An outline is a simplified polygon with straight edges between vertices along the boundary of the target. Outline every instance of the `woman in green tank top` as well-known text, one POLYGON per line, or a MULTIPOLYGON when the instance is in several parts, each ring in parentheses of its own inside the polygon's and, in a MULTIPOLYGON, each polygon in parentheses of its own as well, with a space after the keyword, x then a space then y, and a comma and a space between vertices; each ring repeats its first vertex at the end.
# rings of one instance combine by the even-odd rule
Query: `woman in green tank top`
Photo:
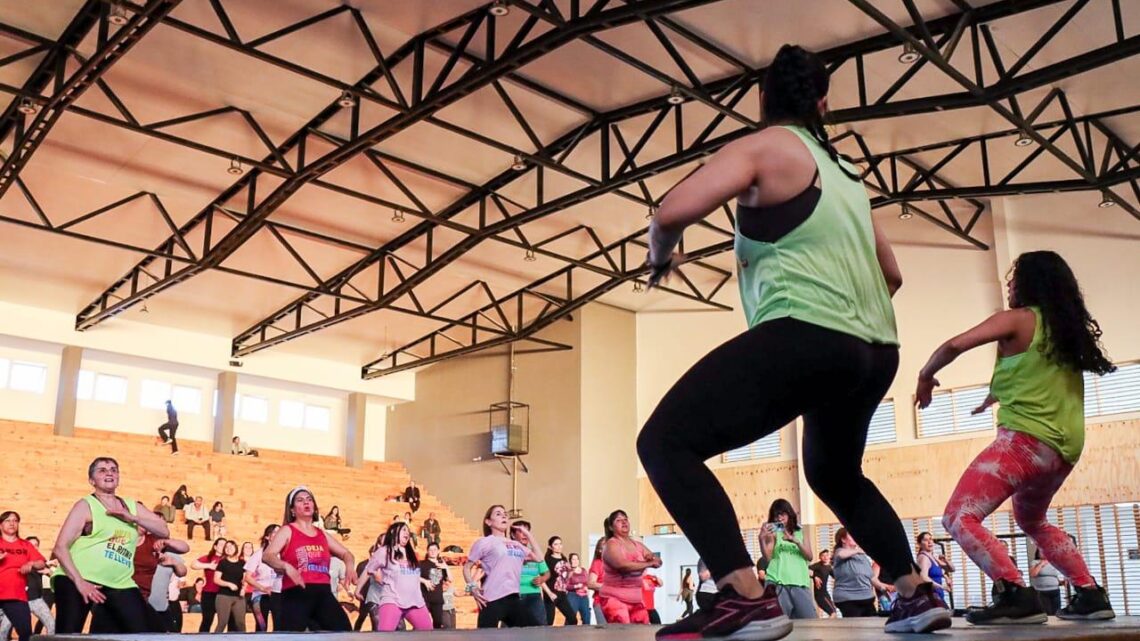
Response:
POLYGON ((919 375, 915 399, 920 409, 930 405, 937 372, 965 351, 996 341, 997 357, 988 397, 973 413, 980 413, 999 402, 997 439, 976 457, 960 480, 946 508, 942 524, 976 564, 994 580, 994 599, 989 607, 966 614, 973 624, 1044 623, 1047 619, 1041 600, 1009 557, 1006 548, 981 522, 1011 496, 1015 520, 1053 565, 1071 580, 1077 591, 1069 606, 1057 613, 1061 618, 1082 620, 1114 618, 1105 590, 1096 584, 1072 539, 1062 530, 1047 521, 1047 507, 1080 456, 1084 441, 1083 371, 1103 375, 1115 369, 1098 344, 1102 331, 1087 310, 1074 274, 1061 256, 1049 250, 1024 253, 1016 259, 1007 285, 1010 310, 998 312, 979 325, 945 342, 935 351, 919 375))
MULTIPOLYGON (((889 244, 874 224, 870 203, 858 169, 840 157, 824 126, 830 75, 819 57, 794 45, 783 45, 764 74, 761 130, 728 144, 667 194, 649 226, 649 282, 652 287, 687 260, 674 252, 684 229, 736 200, 735 254, 741 302, 749 329, 705 355, 665 395, 638 436, 638 455, 658 496, 708 566, 719 590, 711 606, 657 632, 658 641, 726 638, 777 639, 793 629, 781 607, 774 587, 762 588, 739 533, 740 525, 730 500, 704 461, 728 450, 743 447, 803 416, 803 455, 800 464, 811 487, 893 579, 902 597, 885 625, 888 632, 927 632, 950 626, 951 613, 917 571, 908 538, 895 511, 861 469, 869 422, 898 370, 898 342, 891 297, 903 281, 889 244)), ((802 581, 811 608, 805 564, 802 581)))

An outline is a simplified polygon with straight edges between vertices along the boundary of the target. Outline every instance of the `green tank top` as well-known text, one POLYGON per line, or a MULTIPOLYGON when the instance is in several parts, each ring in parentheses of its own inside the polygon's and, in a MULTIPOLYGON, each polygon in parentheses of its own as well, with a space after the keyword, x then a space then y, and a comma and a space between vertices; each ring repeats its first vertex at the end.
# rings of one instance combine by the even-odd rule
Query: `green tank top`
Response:
MULTIPOLYGON (((77 538, 68 550, 79 573, 86 581, 113 589, 127 589, 137 587, 132 578, 134 572, 133 559, 137 545, 138 535, 137 528, 116 518, 107 516, 104 506, 92 494, 84 497, 91 511, 91 533, 77 538)), ((137 501, 120 496, 126 504, 130 513, 136 515, 137 501)))
POLYGON ((990 392, 1000 404, 997 415, 999 424, 1011 430, 1026 433, 1054 448, 1069 464, 1075 464, 1082 453, 1085 435, 1084 416, 1084 385, 1081 373, 1053 361, 1046 355, 1049 345, 1047 333, 1039 307, 1030 307, 1035 316, 1036 324, 1032 340, 1025 352, 997 359, 990 385, 990 392))
MULTIPOLYGON (((807 562, 797 545, 784 539, 781 532, 774 544, 772 556, 766 571, 768 581, 781 585, 788 586, 811 587, 810 571, 807 562)), ((803 529, 797 531, 792 535, 797 541, 803 542, 803 529)))
POLYGON ((803 223, 775 242, 759 242, 743 236, 737 226, 735 243, 740 293, 749 328, 769 320, 789 317, 854 336, 870 343, 898 345, 895 317, 885 279, 878 263, 869 201, 863 184, 848 177, 806 129, 796 126, 786 127, 800 137, 814 157, 821 180, 821 197, 813 212, 803 223))

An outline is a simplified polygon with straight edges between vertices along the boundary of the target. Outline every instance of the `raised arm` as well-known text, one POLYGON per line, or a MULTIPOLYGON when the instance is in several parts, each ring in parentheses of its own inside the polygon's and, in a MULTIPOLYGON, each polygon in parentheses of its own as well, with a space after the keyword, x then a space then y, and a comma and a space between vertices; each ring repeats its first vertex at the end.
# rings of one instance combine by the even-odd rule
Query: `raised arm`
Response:
POLYGON ((936 349, 920 372, 916 392, 916 402, 921 409, 930 405, 933 388, 939 385, 935 375, 962 354, 981 345, 992 342, 1013 339, 1017 334, 1019 323, 1025 311, 1016 309, 998 312, 973 328, 946 341, 936 349))

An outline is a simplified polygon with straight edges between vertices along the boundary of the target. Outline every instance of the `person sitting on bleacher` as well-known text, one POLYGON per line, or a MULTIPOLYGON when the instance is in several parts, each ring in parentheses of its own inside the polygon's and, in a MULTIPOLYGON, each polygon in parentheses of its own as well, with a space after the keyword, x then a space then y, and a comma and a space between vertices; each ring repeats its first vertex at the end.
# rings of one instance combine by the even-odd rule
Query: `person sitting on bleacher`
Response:
POLYGON ((246 456, 259 457, 259 452, 256 450, 251 448, 237 436, 234 436, 231 443, 231 454, 235 455, 246 456))

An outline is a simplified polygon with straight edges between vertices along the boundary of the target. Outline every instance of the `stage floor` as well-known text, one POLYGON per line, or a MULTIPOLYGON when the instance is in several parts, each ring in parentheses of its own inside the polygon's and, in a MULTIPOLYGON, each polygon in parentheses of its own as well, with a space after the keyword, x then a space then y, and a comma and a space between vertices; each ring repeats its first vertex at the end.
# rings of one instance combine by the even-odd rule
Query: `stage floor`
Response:
MULTIPOLYGON (((797 621, 793 631, 786 641, 866 641, 888 639, 938 639, 972 641, 1127 641, 1140 640, 1140 617, 1122 617, 1113 621, 1097 623, 1074 623, 1051 619, 1046 625, 975 627, 956 617, 953 628, 930 635, 887 635, 883 629, 883 619, 829 620, 797 621)), ((484 630, 433 631, 427 634, 440 641, 503 641, 507 640, 548 641, 652 641, 656 626, 626 626, 580 627, 566 627, 484 630)), ((93 641, 170 641, 170 635, 55 635, 35 637, 42 640, 93 641)), ((320 634, 322 641, 350 641, 362 634, 376 634, 375 633, 334 633, 320 634)), ((221 641, 223 637, 233 639, 228 635, 196 635, 196 639, 207 641, 215 636, 221 641)), ((261 638, 271 639, 279 634, 269 633, 261 638)))

